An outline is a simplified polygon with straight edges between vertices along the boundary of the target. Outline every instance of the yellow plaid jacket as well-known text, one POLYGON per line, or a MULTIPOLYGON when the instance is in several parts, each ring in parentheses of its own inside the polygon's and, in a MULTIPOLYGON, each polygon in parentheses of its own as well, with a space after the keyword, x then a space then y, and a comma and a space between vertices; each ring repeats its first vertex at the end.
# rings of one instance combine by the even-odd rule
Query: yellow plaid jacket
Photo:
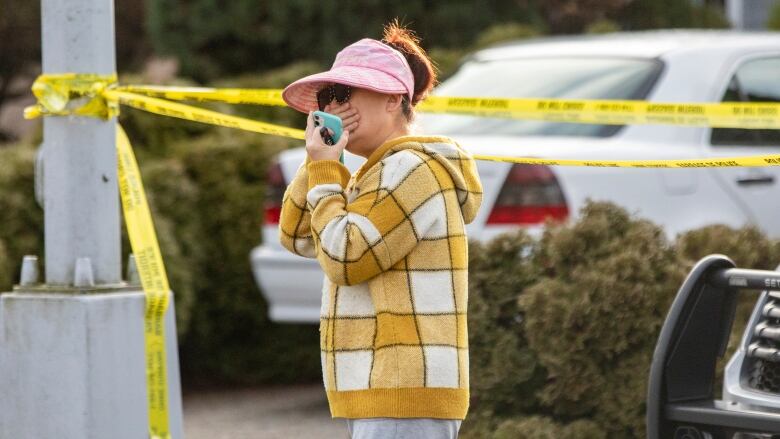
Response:
POLYGON ((467 284, 468 252, 465 225, 475 218, 482 199, 482 188, 473 156, 448 137, 401 136, 381 144, 354 175, 337 160, 304 161, 284 193, 279 228, 280 241, 288 250, 304 257, 316 258, 324 272, 320 326, 320 339, 323 380, 332 416, 348 418, 390 417, 416 417, 464 419, 469 407, 469 369, 467 319, 467 284))

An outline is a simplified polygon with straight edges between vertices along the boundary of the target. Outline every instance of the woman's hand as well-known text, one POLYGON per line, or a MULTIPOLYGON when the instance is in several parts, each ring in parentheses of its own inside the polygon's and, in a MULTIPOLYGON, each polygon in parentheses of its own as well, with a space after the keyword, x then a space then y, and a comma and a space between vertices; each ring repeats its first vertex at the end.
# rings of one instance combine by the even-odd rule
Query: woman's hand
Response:
POLYGON ((324 111, 337 116, 342 119, 342 123, 343 129, 353 133, 358 126, 360 116, 355 108, 351 107, 350 103, 348 102, 341 104, 337 102, 333 102, 325 106, 324 111))
POLYGON ((340 156, 348 141, 349 135, 349 130, 343 130, 342 134, 338 142, 333 145, 327 145, 323 140, 319 130, 325 127, 318 127, 314 125, 314 118, 312 112, 309 112, 305 133, 306 149, 308 154, 312 161, 321 160, 339 160, 340 156))

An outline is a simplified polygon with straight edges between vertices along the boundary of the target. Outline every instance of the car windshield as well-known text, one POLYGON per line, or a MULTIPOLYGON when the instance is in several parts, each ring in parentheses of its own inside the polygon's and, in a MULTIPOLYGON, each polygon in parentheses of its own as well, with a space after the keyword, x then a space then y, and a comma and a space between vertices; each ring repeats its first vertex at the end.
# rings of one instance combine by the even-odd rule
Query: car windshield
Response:
MULTIPOLYGON (((659 75, 663 64, 657 59, 576 57, 556 57, 552 58, 530 58, 493 61, 473 61, 465 63, 455 74, 435 89, 433 95, 468 97, 541 98, 598 99, 641 100, 646 97, 659 75)), ((421 113, 418 118, 425 132, 440 134, 479 134, 604 137, 613 135, 623 126, 551 122, 458 115, 427 114, 421 113)))

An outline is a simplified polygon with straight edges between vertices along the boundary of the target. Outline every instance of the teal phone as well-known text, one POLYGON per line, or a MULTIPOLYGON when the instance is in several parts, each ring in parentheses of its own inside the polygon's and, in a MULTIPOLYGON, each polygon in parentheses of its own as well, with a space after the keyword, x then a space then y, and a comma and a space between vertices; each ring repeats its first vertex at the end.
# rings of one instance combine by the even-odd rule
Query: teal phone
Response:
MULTIPOLYGON (((324 142, 329 145, 333 145, 338 142, 343 132, 342 121, 338 116, 321 111, 315 111, 313 115, 315 127, 319 130, 324 142), (332 135, 326 130, 323 131, 322 128, 326 128, 331 130, 333 134, 332 135)), ((343 151, 340 157, 340 162, 344 164, 344 156, 343 151)))

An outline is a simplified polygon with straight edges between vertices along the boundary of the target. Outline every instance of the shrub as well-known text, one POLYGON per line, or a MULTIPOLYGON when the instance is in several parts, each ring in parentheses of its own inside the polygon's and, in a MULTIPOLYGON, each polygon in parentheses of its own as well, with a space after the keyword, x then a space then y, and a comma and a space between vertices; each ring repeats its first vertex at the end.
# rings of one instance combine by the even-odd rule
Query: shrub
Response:
POLYGON ((695 6, 691 4, 693 2, 682 2, 678 0, 635 0, 626 4, 621 10, 617 11, 618 21, 622 23, 624 28, 630 30, 668 28, 676 28, 693 27, 693 20, 695 6))
POLYGON ((0 239, 0 286, 11 285, 13 281, 11 270, 11 261, 5 245, 3 240, 0 239))
POLYGON ((730 24, 728 20, 725 16, 722 9, 711 5, 702 5, 692 7, 692 17, 691 26, 696 28, 717 29, 726 29, 730 27, 730 24))
POLYGON ((469 241, 469 332, 471 392, 476 405, 497 415, 509 415, 534 409, 540 404, 535 394, 544 382, 545 373, 540 366, 535 352, 528 346, 516 297, 538 279, 539 274, 530 257, 535 242, 522 231, 499 236, 488 243, 469 241))
POLYGON ((647 29, 680 28, 729 28, 729 23, 724 14, 722 7, 711 5, 697 5, 692 2, 681 2, 677 0, 635 0, 628 3, 613 15, 620 22, 623 28, 630 30, 647 29))
POLYGON ((624 0, 548 0, 539 4, 541 10, 546 21, 553 33, 558 34, 562 34, 566 33, 570 34, 579 33, 583 31, 589 23, 609 17, 618 12, 626 7, 628 2, 624 0))
POLYGON ((587 420, 578 420, 566 425, 559 424, 547 417, 535 416, 524 418, 507 420, 501 423, 495 432, 491 437, 494 439, 514 439, 518 438, 531 439, 605 439, 606 436, 603 430, 594 422, 587 420))
POLYGON ((503 20, 526 20, 534 16, 534 7, 521 2, 506 0, 491 2, 490 7, 475 2, 462 0, 409 1, 402 3, 359 2, 334 4, 308 0, 293 2, 275 0, 258 4, 255 0, 240 0, 218 5, 210 0, 191 0, 174 2, 170 0, 150 0, 146 22, 150 41, 158 54, 176 56, 181 62, 183 73, 203 82, 225 74, 232 75, 280 66, 302 59, 311 59, 324 64, 330 64, 339 50, 363 37, 379 38, 384 24, 398 16, 421 36, 425 47, 461 47, 471 42, 476 35, 491 24, 503 20))
MULTIPOLYGON (((753 226, 737 229, 716 225, 684 233, 670 243, 657 225, 628 215, 625 210, 612 204, 589 202, 574 223, 559 225, 549 224, 540 239, 533 239, 522 231, 503 234, 486 243, 470 243, 470 267, 469 328, 472 404, 462 430, 464 438, 639 438, 644 437, 646 383, 657 336, 673 298, 694 262, 711 253, 722 253, 732 257, 741 268, 774 268, 780 257, 779 242, 770 240, 753 226)), ((756 296, 744 294, 729 351, 733 352, 756 296)), ((729 353, 720 365, 720 375, 729 353)))
POLYGON ((265 175, 272 155, 290 145, 286 140, 261 135, 236 133, 228 139, 212 136, 176 147, 188 175, 199 190, 199 197, 191 214, 199 224, 198 238, 202 260, 193 266, 200 272, 190 329, 181 344, 182 370, 189 383, 208 381, 241 383, 284 382, 312 380, 319 376, 319 339, 315 325, 281 325, 268 321, 266 305, 253 279, 249 258, 250 250, 260 242, 265 175))
POLYGON ((769 16, 767 20, 767 29, 776 31, 780 30, 780 3, 775 3, 770 12, 769 16))
POLYGON ((511 22, 505 23, 495 24, 489 27, 478 35, 472 47, 474 50, 490 46, 501 42, 521 40, 536 37, 543 33, 538 27, 522 23, 511 22))
MULTIPOLYGON (((0 64, 0 108, 5 104, 20 97, 16 86, 10 86, 20 80, 27 81, 26 77, 34 75, 39 68, 41 48, 40 2, 19 1, 15 2, 4 0, 0 5, 1 12, 0 17, 0 42, 0 59, 6 60, 0 64)), ((0 128, 0 148, 2 143, 16 140, 12 130, 5 131, 0 128)), ((5 116, 3 126, 7 123, 12 119, 5 116)))
MULTIPOLYGON (((20 144, 0 149, 0 235, 0 291, 10 291, 14 283, 18 283, 23 255, 29 254, 38 255, 40 274, 43 281, 45 271, 43 223, 43 211, 36 203, 34 192, 34 165, 36 148, 31 145, 20 144)), ((180 235, 173 218, 166 215, 175 213, 175 209, 157 208, 166 195, 176 198, 179 202, 185 202, 187 183, 175 172, 177 168, 169 163, 159 164, 141 163, 142 176, 144 180, 161 249, 172 287, 176 296, 177 329, 181 335, 186 329, 193 297, 191 276, 193 272, 182 254, 187 248, 187 242, 179 239, 180 235), (157 187, 169 185, 169 191, 157 187), (170 190, 175 185, 176 191, 170 190)), ((125 228, 122 227, 124 261, 130 250, 125 228)), ((175 207, 174 203, 169 203, 169 207, 175 207)))
POLYGON ((727 255, 741 268, 767 269, 775 269, 780 263, 780 242, 769 240, 760 230, 753 226, 747 226, 737 230, 724 225, 713 225, 684 233, 677 237, 677 248, 681 257, 688 261, 690 267, 698 260, 710 254, 719 253, 727 255))
POLYGON ((34 163, 36 149, 31 145, 21 144, 0 148, 0 265, 0 291, 10 291, 13 283, 18 282, 23 256, 28 254, 39 255, 41 273, 44 273, 43 254, 43 211, 36 203, 34 193, 34 163))
POLYGON ((591 203, 582 209, 582 218, 571 226, 549 227, 541 240, 535 263, 545 271, 538 281, 525 291, 519 300, 525 316, 528 342, 548 372, 548 380, 538 396, 556 415, 592 417, 607 430, 619 437, 638 435, 643 428, 643 406, 647 374, 643 367, 648 365, 663 318, 684 273, 677 263, 675 254, 660 228, 644 220, 633 219, 622 209, 607 203, 591 203))
POLYGON ((590 24, 586 27, 585 32, 591 34, 601 34, 606 33, 617 32, 621 30, 620 25, 614 21, 606 19, 602 19, 594 22, 590 24))

